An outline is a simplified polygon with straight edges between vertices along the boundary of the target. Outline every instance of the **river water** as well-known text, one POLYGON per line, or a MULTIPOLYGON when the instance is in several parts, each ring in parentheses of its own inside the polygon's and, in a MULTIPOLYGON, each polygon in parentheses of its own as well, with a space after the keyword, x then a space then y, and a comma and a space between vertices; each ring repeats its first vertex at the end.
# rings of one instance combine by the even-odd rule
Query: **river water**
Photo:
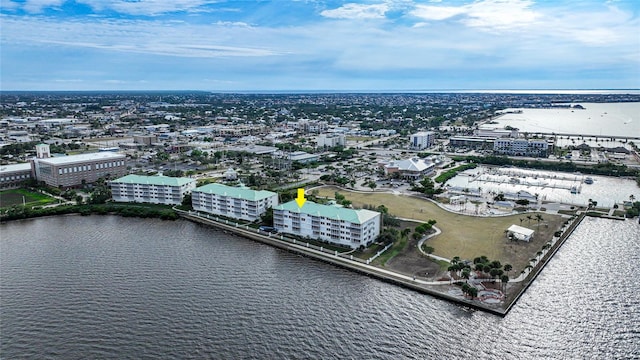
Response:
POLYGON ((585 135, 602 136, 629 136, 636 137, 640 136, 640 103, 636 102, 627 103, 579 103, 585 108, 584 110, 564 108, 542 109, 523 108, 519 109, 506 109, 506 111, 521 111, 521 113, 507 113, 494 120, 499 124, 487 124, 482 127, 491 128, 495 127, 502 128, 507 125, 517 128, 522 132, 565 133, 572 134, 577 133, 585 135))
POLYGON ((640 357, 640 280, 640 225, 635 221, 620 221, 586 218, 508 315, 503 318, 466 308, 210 228, 185 221, 142 220, 112 216, 64 216, 0 224, 0 358, 24 358, 115 358, 318 359, 322 358, 413 359, 510 358, 517 359, 590 358, 599 359, 640 357))

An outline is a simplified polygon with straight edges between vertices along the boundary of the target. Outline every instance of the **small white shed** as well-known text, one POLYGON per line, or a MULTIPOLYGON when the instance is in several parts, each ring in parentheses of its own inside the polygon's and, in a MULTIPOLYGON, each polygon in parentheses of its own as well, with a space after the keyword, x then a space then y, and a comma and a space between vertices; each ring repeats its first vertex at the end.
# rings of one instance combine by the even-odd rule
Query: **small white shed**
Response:
POLYGON ((534 230, 530 229, 520 226, 514 224, 510 226, 507 230, 509 234, 509 235, 513 235, 516 239, 525 241, 529 242, 532 238, 534 234, 534 230))

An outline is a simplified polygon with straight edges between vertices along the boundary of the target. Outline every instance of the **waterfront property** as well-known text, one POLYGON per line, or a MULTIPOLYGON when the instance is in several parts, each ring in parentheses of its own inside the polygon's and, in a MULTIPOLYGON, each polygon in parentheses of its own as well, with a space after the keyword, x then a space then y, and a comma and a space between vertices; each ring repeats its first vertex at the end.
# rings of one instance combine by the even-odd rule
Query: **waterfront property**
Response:
POLYGON ((381 213, 364 209, 356 210, 334 205, 324 205, 306 201, 301 208, 295 200, 281 205, 274 207, 274 226, 278 231, 295 235, 328 241, 334 244, 342 245, 354 248, 371 244, 380 233, 381 221, 381 213))
POLYGON ((158 204, 177 205, 181 204, 184 195, 190 193, 196 186, 196 180, 189 178, 179 178, 163 176, 150 176, 128 175, 109 182, 112 193, 113 200, 121 202, 137 202, 158 204))
POLYGON ((268 208, 278 205, 278 194, 270 191, 260 190, 253 190, 246 187, 234 187, 215 183, 206 185, 194 189, 192 193, 192 206, 196 210, 237 219, 253 221, 257 220, 266 212, 268 208))
POLYGON ((66 188, 79 186, 85 183, 91 183, 96 182, 99 178, 116 177, 125 175, 127 171, 125 155, 111 152, 103 152, 75 155, 54 157, 50 157, 49 145, 44 144, 40 144, 36 146, 37 157, 31 160, 32 171, 36 180, 44 182, 49 186, 66 188))

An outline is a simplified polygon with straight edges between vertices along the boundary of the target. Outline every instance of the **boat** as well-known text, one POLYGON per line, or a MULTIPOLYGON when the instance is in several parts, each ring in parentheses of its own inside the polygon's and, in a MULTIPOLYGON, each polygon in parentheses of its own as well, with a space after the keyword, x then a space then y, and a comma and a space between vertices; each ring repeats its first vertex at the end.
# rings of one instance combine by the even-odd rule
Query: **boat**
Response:
POLYGON ((587 177, 584 179, 584 183, 587 184, 593 184, 594 181, 593 178, 589 177, 587 177))
POLYGON ((570 188, 570 192, 573 194, 579 194, 580 192, 580 190, 578 186, 573 186, 570 188))

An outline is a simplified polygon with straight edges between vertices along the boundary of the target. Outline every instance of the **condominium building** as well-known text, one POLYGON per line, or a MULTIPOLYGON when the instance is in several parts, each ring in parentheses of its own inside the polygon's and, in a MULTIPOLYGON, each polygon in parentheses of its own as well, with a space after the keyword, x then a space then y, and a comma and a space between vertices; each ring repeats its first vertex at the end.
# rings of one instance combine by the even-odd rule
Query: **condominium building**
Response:
POLYGON ((435 139, 435 133, 431 131, 426 131, 424 132, 420 132, 410 135, 410 147, 413 149, 423 149, 428 148, 434 145, 435 139))
POLYGON ((125 175, 127 171, 126 166, 126 155, 110 152, 103 152, 65 156, 53 157, 47 157, 49 154, 48 145, 41 144, 36 147, 38 156, 30 161, 36 180, 45 182, 47 185, 55 187, 74 187, 79 186, 84 183, 92 183, 96 181, 100 178, 113 177, 119 177, 125 175))
POLYGON ((518 139, 501 138, 494 141, 494 152, 498 154, 517 156, 523 156, 546 157, 548 153, 549 145, 547 141, 543 139, 537 139, 529 140, 520 138, 518 139))
POLYGON ((318 204, 307 200, 301 208, 296 201, 291 201, 278 206, 274 207, 274 227, 281 232, 327 241, 336 244, 355 248, 368 245, 374 241, 380 233, 381 223, 381 213, 363 209, 357 210, 331 205, 318 204))
POLYGON ((196 180, 189 178, 181 178, 162 176, 150 176, 128 175, 109 182, 112 193, 113 200, 120 202, 135 202, 159 204, 176 205, 181 204, 185 194, 190 193, 196 186, 196 180))
POLYGON ((277 193, 261 190, 254 190, 244 187, 235 187, 229 186, 217 184, 208 184, 193 190, 192 195, 192 206, 196 210, 218 215, 239 219, 253 221, 258 220, 262 214, 266 212, 268 208, 273 207, 279 204, 277 193))

